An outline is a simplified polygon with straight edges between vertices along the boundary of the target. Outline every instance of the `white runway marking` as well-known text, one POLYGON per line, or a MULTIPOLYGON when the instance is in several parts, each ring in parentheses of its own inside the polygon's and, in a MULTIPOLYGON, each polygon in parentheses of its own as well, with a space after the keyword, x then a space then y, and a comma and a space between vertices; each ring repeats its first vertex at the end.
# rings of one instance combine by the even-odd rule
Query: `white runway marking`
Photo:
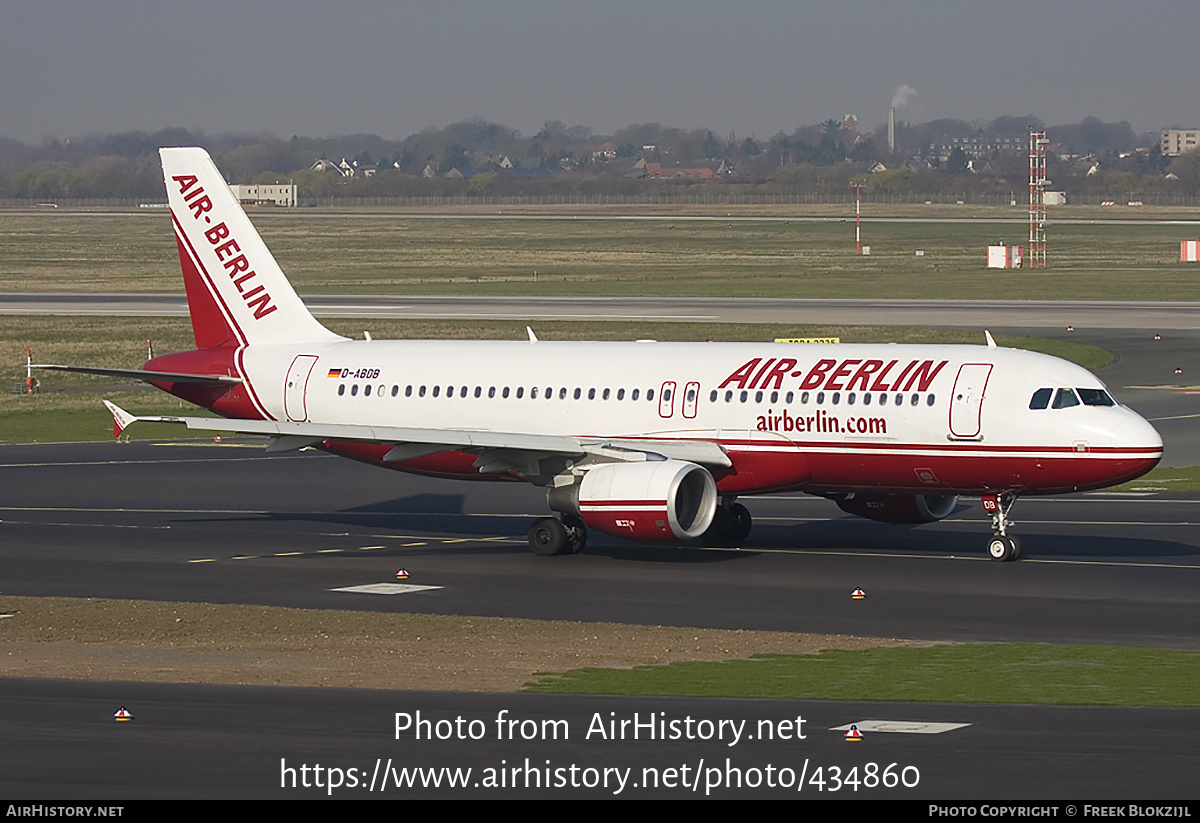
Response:
MULTIPOLYGON (((861 720, 854 724, 860 732, 866 733, 871 732, 915 734, 938 734, 972 725, 968 723, 956 723, 913 721, 867 720, 861 720)), ((851 723, 842 726, 831 728, 832 731, 846 732, 850 729, 851 723)))
POLYGON ((331 589, 331 591, 381 595, 392 595, 439 589, 444 588, 439 586, 425 586, 409 584, 385 583, 377 583, 331 589))

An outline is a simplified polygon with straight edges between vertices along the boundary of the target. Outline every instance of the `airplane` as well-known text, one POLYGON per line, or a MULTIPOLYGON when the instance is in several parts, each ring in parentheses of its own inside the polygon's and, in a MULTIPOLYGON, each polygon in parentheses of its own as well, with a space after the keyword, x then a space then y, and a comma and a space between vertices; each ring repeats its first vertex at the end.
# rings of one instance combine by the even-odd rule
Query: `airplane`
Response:
POLYGON ((986 332, 986 345, 589 342, 511 341, 418 341, 350 340, 327 329, 309 313, 203 148, 162 148, 160 155, 197 348, 153 357, 139 369, 42 366, 142 380, 225 418, 132 415, 108 402, 116 435, 136 421, 173 422, 198 430, 267 436, 269 453, 313 448, 385 468, 444 478, 526 481, 545 488, 551 515, 537 519, 527 533, 532 552, 545 556, 582 551, 590 529, 632 540, 740 545, 753 523, 740 497, 795 489, 832 500, 845 512, 886 523, 917 524, 941 520, 956 510, 960 496, 979 496, 992 521, 987 554, 999 562, 1022 556, 1009 514, 1018 497, 1098 489, 1136 478, 1153 468, 1162 456, 1162 438, 1146 420, 1116 401, 1098 378, 1077 365, 1039 353, 999 347, 986 332))

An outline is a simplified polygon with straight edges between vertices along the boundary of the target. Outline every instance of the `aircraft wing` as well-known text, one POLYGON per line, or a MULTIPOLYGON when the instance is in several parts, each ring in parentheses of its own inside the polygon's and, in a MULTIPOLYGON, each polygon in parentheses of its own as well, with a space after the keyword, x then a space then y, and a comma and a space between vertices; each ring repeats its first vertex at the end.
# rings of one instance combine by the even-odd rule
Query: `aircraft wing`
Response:
POLYGON ((243 383, 242 378, 222 375, 207 375, 127 369, 42 364, 30 366, 31 368, 62 371, 97 375, 123 378, 149 382, 202 383, 225 385, 233 385, 243 383))
POLYGON ((274 453, 296 450, 328 440, 353 441, 389 444, 395 446, 383 459, 388 462, 410 459, 446 451, 464 451, 490 455, 480 464, 481 472, 526 467, 528 458, 553 455, 581 458, 589 455, 612 461, 644 461, 658 456, 706 465, 727 467, 733 465, 724 451, 714 442, 698 440, 669 440, 585 437, 456 429, 428 429, 372 425, 167 416, 135 416, 105 400, 119 431, 134 422, 157 422, 181 424, 190 429, 265 436, 271 438, 266 451, 274 453))

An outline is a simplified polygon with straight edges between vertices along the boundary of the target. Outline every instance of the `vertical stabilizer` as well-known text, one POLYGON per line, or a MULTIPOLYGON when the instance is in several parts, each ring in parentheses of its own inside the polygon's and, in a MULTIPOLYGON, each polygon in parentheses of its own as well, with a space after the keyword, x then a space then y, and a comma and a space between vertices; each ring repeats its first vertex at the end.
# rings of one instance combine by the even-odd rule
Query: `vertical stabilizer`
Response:
POLYGON ((323 327, 309 312, 292 287, 208 155, 202 148, 161 148, 160 155, 197 347, 242 346, 254 343, 317 343, 343 339, 323 327))

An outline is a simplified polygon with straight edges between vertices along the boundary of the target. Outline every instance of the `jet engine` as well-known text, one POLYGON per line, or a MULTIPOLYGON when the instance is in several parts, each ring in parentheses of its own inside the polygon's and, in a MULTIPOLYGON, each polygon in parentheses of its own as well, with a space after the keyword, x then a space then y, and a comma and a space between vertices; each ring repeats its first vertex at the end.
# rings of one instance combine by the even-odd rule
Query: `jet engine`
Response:
POLYGON ((646 541, 666 541, 691 539, 701 536, 712 523, 718 502, 715 480, 707 470, 695 464, 674 459, 631 463, 609 463, 590 468, 576 484, 552 489, 548 494, 548 503, 552 510, 579 516, 587 526, 612 535, 646 541))
POLYGON ((954 511, 958 499, 956 495, 911 495, 876 493, 855 493, 836 500, 837 504, 843 511, 872 520, 894 524, 914 524, 934 522, 944 518, 954 511))

